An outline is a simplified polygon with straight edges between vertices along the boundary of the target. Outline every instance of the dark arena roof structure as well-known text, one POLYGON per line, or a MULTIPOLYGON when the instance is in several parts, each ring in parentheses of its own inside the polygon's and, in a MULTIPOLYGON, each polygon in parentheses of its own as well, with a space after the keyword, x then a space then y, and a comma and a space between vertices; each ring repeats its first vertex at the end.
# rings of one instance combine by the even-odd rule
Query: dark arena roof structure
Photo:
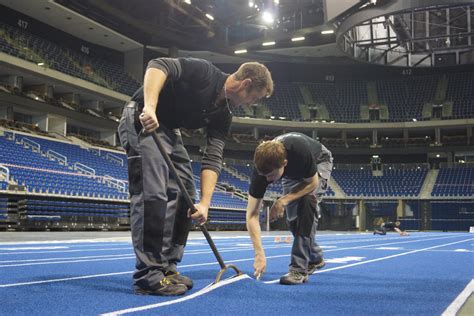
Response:
POLYGON ((282 60, 281 55, 300 56, 303 61, 319 55, 310 48, 334 44, 335 38, 342 51, 356 59, 372 63, 413 67, 473 63, 473 41, 474 5, 472 1, 447 0, 435 1, 405 0, 398 1, 384 0, 352 1, 304 0, 195 0, 191 1, 173 0, 156 1, 142 0, 58 0, 56 2, 104 24, 148 46, 168 47, 173 46, 185 50, 209 51, 230 54, 244 50, 249 54, 267 60, 282 60), (299 38, 304 40, 294 41, 299 38))

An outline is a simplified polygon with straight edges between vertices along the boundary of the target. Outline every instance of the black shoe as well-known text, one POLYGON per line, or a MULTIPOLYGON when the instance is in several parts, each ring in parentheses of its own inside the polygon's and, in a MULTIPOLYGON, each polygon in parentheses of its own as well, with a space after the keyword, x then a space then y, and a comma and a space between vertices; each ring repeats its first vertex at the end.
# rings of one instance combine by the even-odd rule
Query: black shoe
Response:
POLYGON ((173 296, 182 295, 187 291, 187 287, 185 285, 181 284, 173 284, 169 279, 165 277, 159 283, 160 287, 152 290, 139 288, 140 287, 135 287, 134 292, 135 290, 135 294, 140 295, 146 295, 169 296, 173 296))
POLYGON ((286 274, 280 278, 280 284, 291 285, 295 285, 304 283, 308 280, 308 276, 307 274, 295 271, 290 271, 290 272, 286 274))
POLYGON ((317 263, 310 263, 308 266, 308 275, 314 274, 313 273, 317 270, 321 269, 325 266, 325 262, 324 259, 317 263))
POLYGON ((169 271, 165 273, 166 278, 173 284, 181 284, 186 286, 187 288, 187 290, 189 290, 193 288, 193 283, 192 279, 186 276, 182 275, 179 272, 169 271))

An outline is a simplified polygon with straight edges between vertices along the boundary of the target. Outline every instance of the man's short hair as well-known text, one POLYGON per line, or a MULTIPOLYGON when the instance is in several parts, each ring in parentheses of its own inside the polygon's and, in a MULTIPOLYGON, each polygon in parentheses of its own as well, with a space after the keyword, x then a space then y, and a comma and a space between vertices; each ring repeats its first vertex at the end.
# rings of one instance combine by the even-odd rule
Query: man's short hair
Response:
POLYGON ((270 97, 273 92, 273 81, 270 72, 266 66, 260 63, 256 62, 248 62, 241 65, 234 75, 237 80, 251 79, 252 83, 251 88, 260 91, 264 89, 266 90, 266 97, 270 97))
POLYGON ((261 174, 265 175, 271 172, 284 166, 284 161, 286 160, 287 154, 286 150, 283 144, 278 141, 274 140, 272 141, 266 141, 261 143, 256 149, 254 155, 254 161, 257 171, 261 174))

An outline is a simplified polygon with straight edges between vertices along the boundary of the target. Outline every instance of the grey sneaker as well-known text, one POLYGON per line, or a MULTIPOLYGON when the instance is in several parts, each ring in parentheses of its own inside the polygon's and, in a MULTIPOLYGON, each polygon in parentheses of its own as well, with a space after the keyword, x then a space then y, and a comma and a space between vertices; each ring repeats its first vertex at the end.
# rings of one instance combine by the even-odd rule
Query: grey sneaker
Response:
POLYGON ((324 259, 318 263, 310 263, 308 266, 308 275, 314 274, 313 273, 317 270, 322 269, 325 265, 325 263, 324 259))
POLYGON ((307 274, 295 271, 290 271, 290 272, 286 274, 280 278, 280 284, 291 285, 295 285, 304 283, 308 280, 308 276, 307 274))
POLYGON ((174 284, 168 280, 169 279, 165 277, 159 283, 160 287, 156 289, 144 289, 136 286, 134 290, 135 294, 140 295, 147 295, 168 296, 173 296, 182 295, 187 291, 187 287, 185 285, 181 284, 174 284))
POLYGON ((192 279, 186 276, 182 275, 179 272, 169 271, 165 273, 166 278, 173 284, 181 284, 186 286, 187 288, 187 290, 189 290, 193 288, 193 283, 192 279))

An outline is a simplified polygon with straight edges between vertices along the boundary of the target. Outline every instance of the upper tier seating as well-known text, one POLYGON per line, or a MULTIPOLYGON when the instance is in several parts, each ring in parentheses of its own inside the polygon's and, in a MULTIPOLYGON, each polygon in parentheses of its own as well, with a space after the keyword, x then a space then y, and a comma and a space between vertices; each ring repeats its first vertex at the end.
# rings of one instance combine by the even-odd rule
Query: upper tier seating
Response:
POLYGON ((361 196, 372 197, 388 197, 392 196, 397 197, 405 196, 414 197, 418 196, 424 181, 427 173, 427 169, 395 170, 384 170, 383 176, 373 176, 369 167, 352 170, 336 168, 332 174, 334 178, 348 196, 355 197, 361 196))

